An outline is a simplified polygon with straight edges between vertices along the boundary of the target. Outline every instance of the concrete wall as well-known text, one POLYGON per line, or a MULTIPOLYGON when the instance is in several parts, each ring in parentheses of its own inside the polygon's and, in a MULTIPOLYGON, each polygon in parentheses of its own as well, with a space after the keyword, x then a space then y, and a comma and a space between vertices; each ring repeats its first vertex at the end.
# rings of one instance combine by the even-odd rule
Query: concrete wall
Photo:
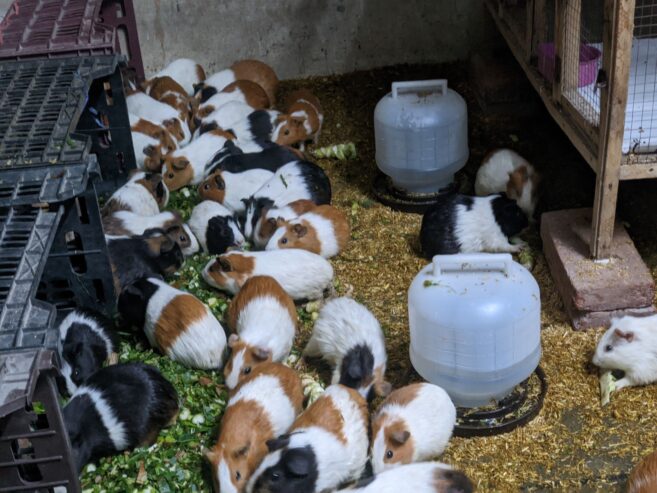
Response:
POLYGON ((270 63, 282 79, 345 72, 399 63, 434 62, 450 61, 467 57, 470 51, 491 39, 495 30, 480 0, 187 0, 134 0, 144 65, 147 74, 157 70, 173 59, 186 56, 197 60, 210 72, 218 70, 241 58, 258 58, 270 63))

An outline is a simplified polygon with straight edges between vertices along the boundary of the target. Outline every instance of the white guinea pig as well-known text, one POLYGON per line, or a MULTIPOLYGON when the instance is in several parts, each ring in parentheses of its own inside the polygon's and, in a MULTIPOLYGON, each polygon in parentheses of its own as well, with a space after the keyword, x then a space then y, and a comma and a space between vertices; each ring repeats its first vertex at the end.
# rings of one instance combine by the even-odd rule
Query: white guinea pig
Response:
POLYGON ((484 159, 477 173, 475 183, 475 195, 482 196, 505 192, 509 198, 516 200, 519 206, 531 220, 533 216, 537 200, 539 176, 532 165, 524 158, 517 153, 509 149, 498 149, 489 153, 484 159))
POLYGON ((129 179, 123 186, 116 190, 104 206, 102 211, 103 215, 109 215, 116 211, 125 210, 133 212, 145 216, 158 214, 162 208, 166 207, 169 197, 169 192, 160 174, 140 171, 133 173, 129 179))
POLYGON ((216 288, 235 295, 249 278, 259 275, 273 277, 293 299, 317 299, 322 297, 324 291, 330 284, 333 278, 333 268, 327 260, 318 255, 302 250, 290 249, 282 250, 255 252, 229 252, 219 256, 207 264, 203 272, 203 277, 206 282, 216 288))
POLYGON ((604 333, 597 346, 593 360, 595 365, 604 369, 625 371, 624 377, 614 383, 617 390, 629 386, 635 386, 649 384, 657 381, 657 360, 654 356, 657 352, 657 314, 646 317, 639 317, 625 316, 613 319, 610 328, 604 333))
POLYGON ((194 86, 198 84, 206 79, 206 74, 202 66, 193 60, 186 58, 181 58, 173 61, 163 69, 158 72, 152 79, 168 76, 174 80, 186 91, 189 96, 193 95, 194 91, 194 86))
POLYGON ((356 390, 364 397, 369 399, 373 398, 372 391, 377 395, 384 396, 390 393, 392 385, 384 380, 387 360, 384 337, 378 321, 368 309, 351 298, 343 297, 330 300, 321 310, 313 328, 312 335, 304 351, 304 356, 313 357, 322 357, 333 366, 332 384, 340 383, 356 390))
POLYGON ((451 437, 456 420, 456 409, 449 396, 441 387, 427 383, 416 383, 393 391, 380 406, 372 422, 372 465, 375 473, 400 465, 432 459, 442 454, 451 437))

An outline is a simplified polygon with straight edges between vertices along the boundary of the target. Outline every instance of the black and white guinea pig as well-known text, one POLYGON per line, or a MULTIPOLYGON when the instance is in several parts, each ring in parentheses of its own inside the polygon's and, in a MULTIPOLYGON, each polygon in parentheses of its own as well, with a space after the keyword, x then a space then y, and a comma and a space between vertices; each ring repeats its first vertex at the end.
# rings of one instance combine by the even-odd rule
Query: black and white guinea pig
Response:
POLYGON ((313 163, 301 160, 286 164, 277 170, 272 178, 271 178, 245 202, 246 206, 246 213, 244 231, 246 239, 251 239, 263 207, 285 205, 300 199, 310 200, 317 205, 330 204, 331 198, 331 187, 329 179, 322 168, 313 163))
POLYGON ((245 153, 232 141, 227 141, 223 148, 217 153, 206 167, 206 173, 209 174, 219 169, 235 173, 241 171, 258 168, 275 172, 284 165, 302 157, 300 152, 292 148, 273 144, 259 152, 251 153, 245 153))
POLYGON ((63 320, 59 327, 61 350, 61 372, 65 382, 66 389, 70 395, 107 361, 117 348, 117 337, 112 328, 111 321, 99 313, 78 308, 69 313, 63 320))
POLYGON ((85 465, 98 459, 140 446, 153 444, 161 430, 175 420, 179 409, 178 396, 172 384, 162 376, 156 368, 142 363, 130 363, 109 366, 101 369, 95 373, 81 386, 75 392, 63 410, 64 423, 69 437, 77 470, 81 471, 85 465))
POLYGON ((255 142, 264 146, 267 142, 271 143, 271 139, 275 123, 281 114, 278 111, 272 110, 261 109, 250 112, 245 118, 235 119, 229 126, 221 121, 227 119, 219 113, 224 113, 223 105, 203 120, 199 128, 199 134, 218 128, 222 128, 233 133, 240 142, 255 142), (213 119, 215 115, 218 117, 213 119))
POLYGON ((189 221, 189 225, 194 235, 197 237, 203 252, 216 255, 224 253, 231 247, 241 247, 245 240, 233 212, 217 202, 210 200, 205 200, 194 207, 189 221))
POLYGON ((113 194, 102 209, 102 215, 109 215, 117 211, 124 210, 130 211, 144 216, 157 214, 167 205, 169 197, 169 191, 164 183, 161 175, 157 173, 139 171, 133 173, 127 182, 117 190, 113 194))
POLYGON ((117 236, 119 237, 106 236, 108 248, 116 292, 120 293, 124 287, 138 279, 149 277, 158 277, 172 274, 180 268, 184 261, 183 253, 178 244, 173 241, 161 230, 146 230, 143 235, 132 237, 117 236))
POLYGON ((509 199, 504 194, 499 194, 482 197, 475 197, 452 193, 439 196, 435 204, 426 211, 423 217, 420 234, 422 249, 425 256, 430 259, 434 256, 440 254, 472 253, 477 252, 518 252, 526 245, 517 239, 513 245, 509 239, 524 230, 529 224, 527 217, 514 200, 509 199))

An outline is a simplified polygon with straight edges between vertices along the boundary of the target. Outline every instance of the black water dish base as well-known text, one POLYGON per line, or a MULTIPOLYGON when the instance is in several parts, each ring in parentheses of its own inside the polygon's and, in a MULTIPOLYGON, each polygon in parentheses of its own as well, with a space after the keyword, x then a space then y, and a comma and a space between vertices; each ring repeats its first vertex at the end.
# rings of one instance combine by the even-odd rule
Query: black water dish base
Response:
POLYGON ((456 184, 452 182, 449 186, 434 193, 413 193, 402 190, 394 186, 390 178, 385 174, 378 172, 374 180, 372 190, 375 197, 378 201, 396 211, 422 214, 435 203, 437 198, 443 194, 452 192, 456 190, 456 184))

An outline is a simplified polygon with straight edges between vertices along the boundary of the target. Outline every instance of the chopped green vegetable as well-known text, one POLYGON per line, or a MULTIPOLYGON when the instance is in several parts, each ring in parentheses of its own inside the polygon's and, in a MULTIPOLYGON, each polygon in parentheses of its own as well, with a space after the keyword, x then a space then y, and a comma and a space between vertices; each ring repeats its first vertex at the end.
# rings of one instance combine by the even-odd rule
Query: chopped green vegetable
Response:
POLYGON ((347 143, 337 144, 316 149, 312 152, 313 156, 319 158, 334 158, 340 160, 349 160, 357 157, 356 145, 352 142, 347 143))
POLYGON ((601 374, 600 379, 601 405, 606 406, 610 401, 611 393, 615 391, 615 384, 616 380, 613 375, 612 371, 606 371, 601 374))

